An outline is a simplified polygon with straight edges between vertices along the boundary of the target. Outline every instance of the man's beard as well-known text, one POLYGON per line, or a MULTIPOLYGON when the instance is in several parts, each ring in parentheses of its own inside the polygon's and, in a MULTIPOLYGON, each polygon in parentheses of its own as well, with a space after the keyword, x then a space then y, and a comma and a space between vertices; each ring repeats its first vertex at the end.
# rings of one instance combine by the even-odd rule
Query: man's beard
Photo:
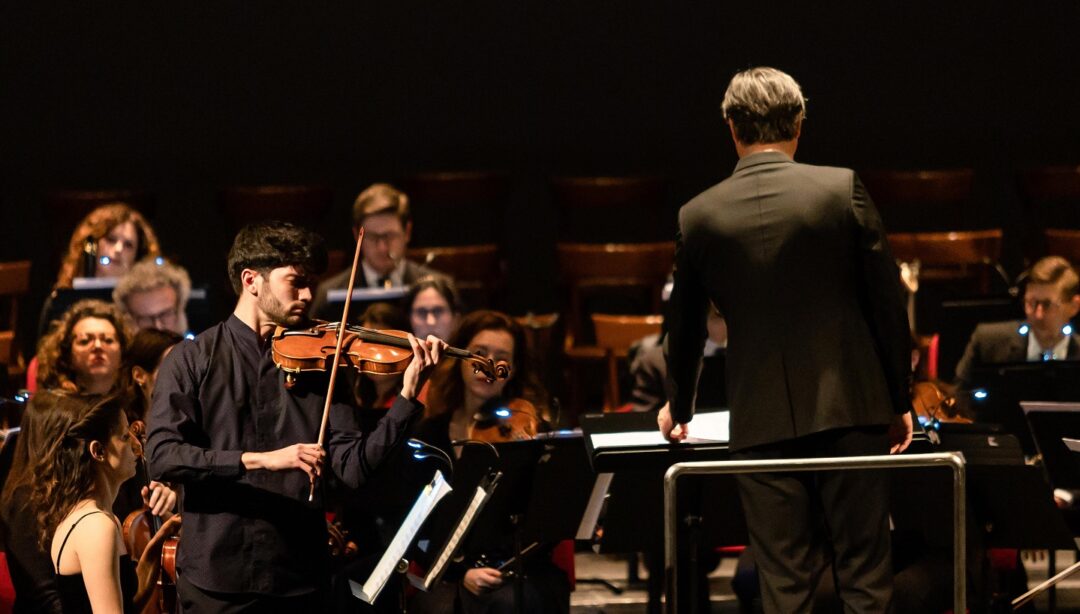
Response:
POLYGON ((307 322, 307 312, 298 315, 292 312, 281 302, 268 292, 258 297, 258 306, 269 318, 274 323, 285 328, 292 328, 307 322))

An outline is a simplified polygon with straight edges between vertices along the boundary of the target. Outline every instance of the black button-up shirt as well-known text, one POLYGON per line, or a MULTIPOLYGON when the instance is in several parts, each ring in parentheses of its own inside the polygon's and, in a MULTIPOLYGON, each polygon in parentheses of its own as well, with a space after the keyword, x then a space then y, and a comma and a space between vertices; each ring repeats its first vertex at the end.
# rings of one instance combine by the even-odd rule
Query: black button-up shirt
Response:
MULTIPOLYGON (((235 315, 189 342, 180 343, 163 361, 156 381, 149 421, 147 454, 153 479, 183 484, 183 530, 176 566, 192 584, 208 591, 290 596, 317 590, 326 583, 327 537, 321 499, 308 503, 309 479, 303 471, 245 471, 240 460, 243 452, 273 451, 297 443, 316 443, 329 376, 322 373, 301 373, 291 390, 284 387, 284 374, 273 363, 269 345, 235 315)), ((410 421, 422 411, 422 405, 399 396, 375 429, 366 433, 359 431, 353 405, 348 400, 350 387, 342 380, 337 386, 326 440, 327 462, 324 470, 349 487, 357 487, 406 435, 410 421)))

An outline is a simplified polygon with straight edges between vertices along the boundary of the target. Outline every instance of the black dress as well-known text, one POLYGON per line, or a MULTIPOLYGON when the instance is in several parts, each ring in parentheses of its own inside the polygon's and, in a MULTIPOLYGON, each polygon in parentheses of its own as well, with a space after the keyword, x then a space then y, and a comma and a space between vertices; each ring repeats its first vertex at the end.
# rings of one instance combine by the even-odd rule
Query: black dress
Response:
MULTIPOLYGON (((67 575, 59 574, 59 561, 67 541, 75 527, 84 519, 92 514, 106 513, 98 509, 85 514, 73 523, 66 534, 58 552, 54 567, 56 571, 56 584, 65 614, 92 614, 92 609, 82 573, 67 575)), ((120 581, 124 613, 136 613, 133 600, 138 588, 138 580, 134 563, 129 556, 119 556, 120 581)))

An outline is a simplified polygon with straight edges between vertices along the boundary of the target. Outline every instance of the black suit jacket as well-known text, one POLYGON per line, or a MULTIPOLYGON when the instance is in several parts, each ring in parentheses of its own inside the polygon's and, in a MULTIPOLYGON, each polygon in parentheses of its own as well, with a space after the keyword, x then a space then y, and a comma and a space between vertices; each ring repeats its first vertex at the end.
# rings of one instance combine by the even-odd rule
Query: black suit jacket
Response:
POLYGON ((879 215, 853 170, 798 164, 780 152, 764 152, 742 158, 731 177, 698 196, 680 209, 670 326, 666 350, 674 397, 672 417, 680 423, 692 419, 710 298, 728 322, 727 389, 731 407, 731 446, 733 450, 782 441, 838 427, 889 424, 896 414, 910 410, 910 337, 897 268, 888 248, 879 215))
MULTIPOLYGON (((314 318, 330 321, 340 320, 340 308, 332 310, 328 309, 327 295, 330 289, 348 289, 350 268, 322 281, 317 287, 310 312, 314 318)), ((403 284, 409 286, 419 279, 426 276, 443 274, 413 261, 406 259, 403 275, 403 284)), ((357 271, 355 288, 362 288, 367 287, 367 281, 361 266, 357 271)))
MULTIPOLYGON (((956 368, 956 379, 959 386, 966 388, 970 383, 972 370, 980 366, 992 364, 1023 362, 1027 360, 1028 336, 1019 332, 1023 320, 979 324, 974 331, 956 368)), ((1080 337, 1074 332, 1070 337, 1067 354, 1067 359, 1074 360, 1080 358, 1080 337)))

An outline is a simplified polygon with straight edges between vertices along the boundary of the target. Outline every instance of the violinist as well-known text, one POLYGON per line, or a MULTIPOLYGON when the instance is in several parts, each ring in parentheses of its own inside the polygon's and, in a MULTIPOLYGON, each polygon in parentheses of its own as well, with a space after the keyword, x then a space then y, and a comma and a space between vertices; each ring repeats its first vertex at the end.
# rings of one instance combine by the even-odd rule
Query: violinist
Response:
POLYGON ((449 339, 460 319, 462 308, 458 293, 452 279, 439 275, 422 277, 411 285, 409 292, 406 296, 405 303, 413 334, 420 338, 432 334, 441 339, 449 339))
MULTIPOLYGON (((487 421, 486 411, 505 405, 516 406, 511 401, 525 399, 542 414, 548 400, 527 354, 523 328, 512 318, 499 312, 484 310, 463 316, 450 344, 494 359, 507 361, 511 367, 510 379, 491 382, 474 374, 466 365, 450 363, 440 366, 432 377, 428 393, 428 414, 416 429, 416 437, 451 454, 455 449, 451 441, 474 438, 478 421, 487 421)), ((416 594, 408 611, 422 614, 460 612, 469 614, 514 612, 513 583, 493 566, 480 563, 449 570, 443 581, 429 592, 416 594)), ((529 556, 525 561, 525 611, 540 613, 569 612, 569 584, 566 574, 552 563, 549 552, 529 556)), ((512 535, 506 535, 507 549, 503 552, 465 552, 467 562, 506 560, 512 550, 512 535)), ((521 433, 511 433, 507 439, 518 437, 521 433)))
POLYGON ((319 236, 289 223, 269 222, 248 225, 237 234, 228 256, 228 273, 239 300, 231 317, 189 342, 182 342, 165 358, 158 372, 150 414, 147 450, 151 477, 183 485, 182 511, 187 529, 177 551, 177 593, 182 612, 324 612, 328 579, 327 531, 321 489, 309 490, 312 480, 357 488, 404 438, 411 423, 424 409, 415 397, 445 346, 440 341, 408 339, 413 355, 404 373, 401 391, 375 429, 365 434, 357 429, 349 387, 334 387, 325 448, 318 444, 329 379, 327 372, 305 372, 288 379, 273 361, 271 339, 277 327, 295 328, 307 325, 314 281, 326 265, 326 250, 319 236))
POLYGON ((134 475, 135 460, 121 394, 103 397, 85 397, 43 391, 30 400, 36 414, 34 424, 43 445, 37 452, 31 466, 33 478, 29 491, 29 509, 36 522, 32 533, 41 549, 48 552, 49 564, 55 575, 55 589, 65 614, 139 612, 148 601, 160 561, 160 549, 165 539, 179 529, 179 517, 170 518, 141 554, 127 552, 120 534, 120 523, 110 510, 120 484, 134 475))
MULTIPOLYGON (((355 272, 355 288, 398 288, 410 285, 420 278, 437 272, 404 257, 413 230, 408 196, 389 184, 377 183, 367 188, 357 196, 352 208, 352 221, 353 237, 357 237, 361 228, 365 228, 366 238, 363 244, 362 263, 360 270, 355 272)), ((340 317, 327 302, 327 292, 332 289, 346 289, 349 284, 351 271, 347 270, 331 277, 318 285, 311 312, 317 318, 336 321, 340 317)))

